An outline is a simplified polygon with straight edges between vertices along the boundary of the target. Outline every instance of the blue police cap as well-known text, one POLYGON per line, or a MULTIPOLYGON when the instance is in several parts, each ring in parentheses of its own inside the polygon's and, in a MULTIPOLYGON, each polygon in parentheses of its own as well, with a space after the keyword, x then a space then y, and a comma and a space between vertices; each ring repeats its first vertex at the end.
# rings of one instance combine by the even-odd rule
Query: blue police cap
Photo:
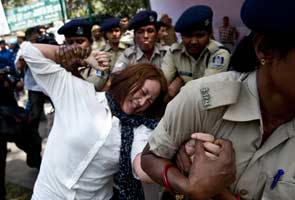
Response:
POLYGON ((66 38, 71 37, 85 37, 89 39, 87 40, 91 40, 91 32, 92 24, 86 20, 84 19, 74 19, 70 21, 62 26, 58 31, 59 34, 63 34, 66 38))
POLYGON ((212 26, 213 11, 212 10, 209 6, 203 5, 195 5, 185 10, 179 18, 175 25, 175 31, 180 33, 184 33, 189 32, 195 30, 211 30, 212 26))
POLYGON ((105 32, 111 30, 113 28, 121 27, 120 26, 120 18, 114 17, 113 18, 109 18, 103 21, 103 23, 101 25, 101 31, 105 32))
POLYGON ((277 0, 245 0, 245 1, 241 9, 241 18, 245 25, 250 29, 257 32, 275 34, 286 34, 294 36, 295 30, 295 25, 293 24, 295 20, 295 0, 285 0, 281 1, 277 0))
POLYGON ((128 27, 129 30, 135 29, 135 30, 143 26, 146 26, 152 24, 156 25, 157 21, 157 13, 155 11, 151 11, 143 10, 145 11, 141 11, 134 15, 133 17, 130 21, 128 27))

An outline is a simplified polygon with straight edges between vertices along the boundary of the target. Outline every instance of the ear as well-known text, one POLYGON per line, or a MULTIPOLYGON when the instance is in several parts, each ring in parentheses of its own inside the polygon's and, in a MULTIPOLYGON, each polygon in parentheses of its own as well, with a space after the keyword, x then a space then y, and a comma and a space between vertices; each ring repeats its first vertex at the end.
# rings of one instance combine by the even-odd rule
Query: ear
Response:
POLYGON ((265 59, 266 56, 264 51, 263 51, 261 47, 263 46, 264 36, 260 34, 256 34, 254 38, 254 46, 256 55, 259 60, 264 59, 265 59))
POLYGON ((269 44, 270 41, 262 34, 258 33, 254 36, 254 44, 255 52, 257 57, 261 62, 261 60, 265 60, 266 63, 270 64, 272 61, 273 57, 273 53, 271 49, 270 49, 268 44, 269 44))

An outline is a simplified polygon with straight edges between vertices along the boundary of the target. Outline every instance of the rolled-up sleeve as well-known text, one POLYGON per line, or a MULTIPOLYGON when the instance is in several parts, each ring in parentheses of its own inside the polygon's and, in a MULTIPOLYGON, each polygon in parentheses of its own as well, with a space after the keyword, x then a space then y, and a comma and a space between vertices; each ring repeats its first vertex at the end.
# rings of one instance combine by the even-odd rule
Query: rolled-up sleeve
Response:
POLYGON ((126 68, 129 64, 129 59, 126 57, 124 51, 118 58, 114 65, 113 69, 112 69, 111 73, 115 73, 116 72, 121 71, 126 68))
POLYGON ((173 54, 169 49, 163 59, 163 64, 162 62, 161 68, 168 83, 171 83, 175 77, 176 75, 177 69, 175 65, 174 56, 173 54))
POLYGON ((200 114, 200 110, 198 102, 199 95, 195 88, 190 84, 185 86, 184 86, 180 93, 168 104, 165 114, 156 128, 149 139, 149 143, 150 149, 156 155, 167 159, 171 159, 175 154, 178 149, 182 143, 189 139, 191 134, 197 129, 201 128, 200 114))

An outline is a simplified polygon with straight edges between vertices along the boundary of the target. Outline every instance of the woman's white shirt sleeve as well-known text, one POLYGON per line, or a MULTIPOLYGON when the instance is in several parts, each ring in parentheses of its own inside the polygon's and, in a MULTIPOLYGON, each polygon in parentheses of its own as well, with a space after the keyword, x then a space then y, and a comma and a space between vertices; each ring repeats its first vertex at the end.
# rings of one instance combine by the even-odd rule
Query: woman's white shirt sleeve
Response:
MULTIPOLYGON (((134 161, 136 156, 142 152, 147 143, 148 139, 152 132, 152 129, 150 129, 143 125, 142 125, 135 129, 134 130, 134 140, 132 146, 131 154, 131 158, 132 166, 133 166, 134 161)), ((134 177, 138 179, 138 177, 134 171, 134 167, 132 167, 133 172, 134 177)))

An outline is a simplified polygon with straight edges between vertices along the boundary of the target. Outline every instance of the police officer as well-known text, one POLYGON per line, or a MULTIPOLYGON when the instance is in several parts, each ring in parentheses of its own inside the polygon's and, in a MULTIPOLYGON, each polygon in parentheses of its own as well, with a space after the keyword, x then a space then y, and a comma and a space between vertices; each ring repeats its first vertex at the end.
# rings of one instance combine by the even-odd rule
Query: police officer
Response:
MULTIPOLYGON (((228 72, 206 77, 187 83, 180 92, 170 103, 167 108, 164 116, 150 138, 148 146, 142 156, 142 167, 152 179, 164 184, 172 191, 177 190, 195 199, 209 199, 217 195, 216 199, 271 200, 283 199, 288 200, 294 199, 295 193, 295 165, 294 158, 295 144, 294 120, 295 114, 294 69, 295 57, 295 29, 294 25, 295 15, 295 1, 259 0, 245 0, 241 10, 241 17, 246 26, 253 31, 254 37, 250 42, 255 50, 254 56, 259 62, 255 68, 239 68, 241 72, 228 72), (195 148, 195 157, 190 169, 188 178, 182 175, 176 167, 170 161, 182 143, 191 137, 191 133, 196 133, 197 144, 195 148), (227 187, 230 182, 222 179, 236 170, 235 180, 227 187), (209 147, 216 156, 214 160, 210 159, 205 152, 209 147), (235 155, 230 151, 231 143, 235 151, 235 155), (233 162, 237 165, 234 171, 232 167, 233 162), (199 132, 208 133, 204 135, 199 132), (201 144, 200 140, 206 142, 201 144)), ((248 57, 254 54, 249 54, 243 57, 244 61, 248 59, 254 61, 248 65, 255 65, 255 59, 248 57)))
POLYGON ((78 45, 84 48, 87 48, 91 46, 93 40, 92 39, 91 31, 92 25, 91 23, 84 19, 73 19, 59 28, 58 32, 59 34, 63 34, 65 37, 65 44, 70 45, 78 45))
POLYGON ((120 71, 128 66, 128 65, 138 63, 151 63, 160 68, 162 63, 163 58, 167 50, 167 46, 162 46, 159 44, 157 44, 157 12, 144 10, 139 12, 130 20, 128 29, 130 30, 134 29, 135 45, 126 49, 123 53, 118 59, 116 63, 112 72, 120 71))
POLYGON ((58 31, 59 34, 64 34, 65 38, 65 46, 60 46, 59 50, 57 54, 59 61, 64 68, 69 71, 74 75, 94 84, 96 90, 100 90, 101 86, 101 76, 97 74, 94 66, 98 66, 98 63, 93 56, 88 57, 91 52, 91 45, 93 41, 92 39, 91 32, 92 24, 84 19, 73 19, 67 23, 62 26, 58 31), (85 62, 73 63, 73 61, 77 59, 70 59, 74 56, 81 58, 85 58, 85 62))
POLYGON ((118 57, 119 57, 124 50, 119 44, 120 44, 120 38, 122 33, 120 27, 120 19, 116 17, 112 18, 110 18, 105 20, 101 25, 101 29, 104 33, 104 36, 107 42, 105 47, 100 50, 106 52, 107 52, 111 60, 110 66, 113 66, 118 57))
POLYGON ((93 41, 92 45, 92 49, 95 50, 99 50, 105 46, 105 41, 102 35, 101 28, 100 26, 95 24, 96 25, 93 25, 91 30, 92 34, 93 41))
POLYGON ((175 28, 176 32, 180 32, 183 40, 181 44, 176 43, 172 45, 170 49, 165 56, 162 66, 163 71, 167 80, 170 85, 169 89, 169 93, 171 97, 175 96, 179 90, 181 86, 191 80, 225 71, 227 70, 230 58, 230 53, 219 43, 211 39, 212 35, 212 22, 213 12, 210 7, 203 5, 196 5, 185 10, 176 23, 175 28))
POLYGON ((98 63, 99 68, 95 71, 96 75, 100 78, 99 87, 97 83, 97 89, 102 90, 105 85, 105 84, 108 79, 113 66, 115 62, 122 53, 124 50, 120 44, 121 31, 120 26, 120 19, 116 17, 112 17, 105 20, 101 25, 101 31, 103 32, 105 40, 106 40, 106 45, 99 51, 93 51, 92 54, 96 59, 98 63))

